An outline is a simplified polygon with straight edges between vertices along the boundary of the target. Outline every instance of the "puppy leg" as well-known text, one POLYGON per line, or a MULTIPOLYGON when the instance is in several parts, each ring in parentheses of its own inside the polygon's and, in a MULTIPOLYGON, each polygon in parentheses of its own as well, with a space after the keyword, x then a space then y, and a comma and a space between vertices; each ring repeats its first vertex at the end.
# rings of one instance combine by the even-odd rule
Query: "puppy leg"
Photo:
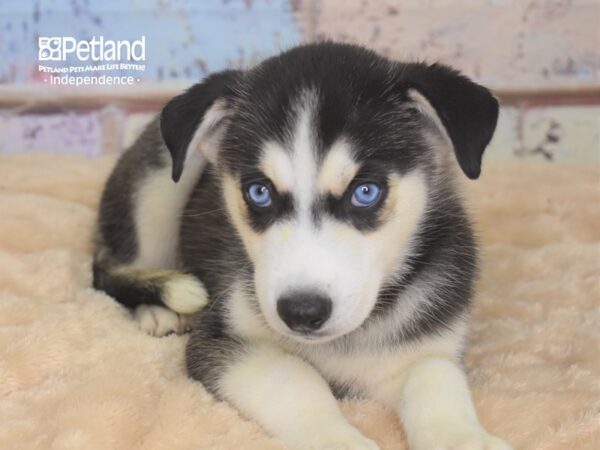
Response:
POLYGON ((141 304, 152 304, 166 307, 178 313, 187 314, 195 313, 204 307, 208 301, 208 294, 203 284, 193 275, 173 270, 139 269, 124 268, 116 269, 105 269, 95 264, 94 269, 94 287, 104 291, 125 306, 132 309, 141 304))
POLYGON ((510 445, 498 438, 491 436, 478 421, 464 373, 455 363, 443 358, 428 358, 418 363, 410 369, 401 391, 399 413, 403 422, 411 450, 511 450, 510 445))
POLYGON ((364 436, 346 421, 325 380, 306 362, 269 345, 253 345, 221 336, 217 339, 198 335, 196 323, 188 348, 188 368, 191 375, 201 381, 205 387, 218 397, 225 399, 248 417, 255 420, 274 436, 280 439, 290 448, 308 450, 376 450, 379 446, 364 436))
POLYGON ((372 450, 377 448, 376 444, 363 436, 345 420, 327 384, 322 378, 310 365, 298 358, 284 353, 274 348, 265 346, 256 346, 250 350, 237 362, 226 370, 220 384, 224 396, 240 410, 256 420, 290 447, 300 449, 358 449, 372 450))
POLYGON ((94 270, 94 286, 103 290, 121 303, 134 311, 134 318, 138 323, 141 329, 152 336, 163 336, 171 333, 182 334, 188 331, 190 316, 204 307, 208 301, 208 295, 202 283, 192 275, 174 271, 146 269, 113 269, 105 270, 95 265, 94 270))

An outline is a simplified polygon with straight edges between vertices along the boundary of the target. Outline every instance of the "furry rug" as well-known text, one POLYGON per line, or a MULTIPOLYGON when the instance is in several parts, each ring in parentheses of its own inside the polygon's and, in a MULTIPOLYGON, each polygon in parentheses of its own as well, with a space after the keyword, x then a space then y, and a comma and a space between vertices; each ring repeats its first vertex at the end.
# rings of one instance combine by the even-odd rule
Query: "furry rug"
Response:
MULTIPOLYGON (((90 288, 90 243, 99 191, 113 161, 109 160, 87 160, 54 155, 0 156, 0 449, 281 449, 282 445, 265 434, 259 426, 243 418, 227 404, 216 402, 199 385, 186 377, 183 366, 184 337, 151 338, 138 330, 129 313, 107 296, 90 288)), ((547 164, 515 164, 503 167, 486 165, 481 181, 468 183, 466 190, 477 222, 483 251, 483 269, 467 359, 470 381, 481 420, 490 431, 511 441, 516 449, 600 449, 600 172, 597 168, 569 167, 547 164)), ((394 415, 377 403, 352 400, 341 405, 348 418, 367 435, 378 441, 383 449, 405 449, 402 432, 394 415)))

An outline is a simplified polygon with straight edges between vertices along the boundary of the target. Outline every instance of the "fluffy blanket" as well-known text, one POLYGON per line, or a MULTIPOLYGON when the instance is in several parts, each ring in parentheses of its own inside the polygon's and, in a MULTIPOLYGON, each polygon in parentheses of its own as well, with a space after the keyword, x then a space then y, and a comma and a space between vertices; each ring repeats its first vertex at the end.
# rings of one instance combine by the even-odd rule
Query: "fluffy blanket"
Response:
MULTIPOLYGON (((151 338, 139 331, 128 312, 107 296, 91 289, 90 246, 96 206, 103 181, 114 161, 47 155, 0 156, 0 449, 283 449, 282 445, 226 404, 214 401, 199 384, 187 378, 182 364, 186 337, 151 338)), ((515 164, 507 166, 486 165, 481 181, 468 183, 466 189, 477 225, 483 250, 483 268, 470 336, 471 345, 466 360, 474 398, 482 422, 490 431, 509 440, 518 449, 600 449, 600 310, 600 173, 597 168, 569 167, 550 164, 515 164)), ((404 449, 403 433, 393 413, 374 401, 347 401, 341 405, 349 420, 385 449, 404 449)))

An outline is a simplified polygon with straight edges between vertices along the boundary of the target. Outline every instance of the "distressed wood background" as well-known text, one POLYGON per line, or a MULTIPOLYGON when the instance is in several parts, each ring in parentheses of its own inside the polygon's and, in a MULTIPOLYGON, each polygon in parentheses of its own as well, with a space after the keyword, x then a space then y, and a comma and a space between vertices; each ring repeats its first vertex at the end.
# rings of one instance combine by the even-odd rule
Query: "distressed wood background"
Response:
MULTIPOLYGON (((500 125, 487 158, 493 160, 521 158, 584 163, 600 163, 600 0, 207 0, 196 2, 181 0, 70 0, 40 1, 0 0, 0 152, 53 151, 94 156, 122 151, 166 99, 211 72, 230 67, 245 67, 294 44, 329 38, 366 45, 393 59, 444 61, 494 89, 503 102, 500 125), (48 75, 38 71, 38 36, 70 36, 81 40, 103 35, 105 39, 137 39, 143 35, 146 40, 146 70, 139 72, 114 70, 110 74, 134 75, 140 82, 125 88, 60 87, 48 85, 48 75)), ((78 64, 68 61, 53 63, 57 66, 78 64)))

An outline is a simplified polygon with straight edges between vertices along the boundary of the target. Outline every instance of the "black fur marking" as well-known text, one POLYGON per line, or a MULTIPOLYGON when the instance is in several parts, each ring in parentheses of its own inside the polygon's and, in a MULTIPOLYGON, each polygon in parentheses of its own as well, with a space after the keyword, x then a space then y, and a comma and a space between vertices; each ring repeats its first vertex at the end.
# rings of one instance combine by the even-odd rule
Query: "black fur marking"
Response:
POLYGON ((458 317, 469 312, 473 291, 473 284, 477 274, 477 266, 478 252, 469 221, 464 210, 455 194, 444 189, 431 199, 433 203, 422 221, 422 225, 414 238, 413 253, 404 264, 407 269, 402 275, 400 280, 386 286, 381 290, 377 304, 368 320, 376 320, 386 314, 397 302, 402 300, 402 295, 406 288, 417 282, 425 283, 431 290, 433 294, 424 305, 423 309, 416 314, 408 328, 398 328, 395 338, 400 341, 408 341, 430 334, 449 329, 455 322, 458 317))
POLYGON ((159 131, 158 120, 154 119, 131 147, 121 157, 107 181, 100 202, 98 227, 99 241, 96 246, 109 254, 105 257, 112 264, 125 264, 131 262, 136 257, 138 250, 137 238, 134 221, 134 196, 139 186, 148 174, 165 166, 165 162, 161 156, 166 150, 159 131))
POLYGON ((183 214, 181 226, 180 254, 181 264, 202 281, 209 294, 211 304, 220 302, 230 290, 233 282, 238 281, 250 283, 253 276, 251 263, 245 251, 242 243, 226 212, 225 203, 221 189, 219 175, 215 167, 209 164, 205 169, 198 183, 192 192, 188 203, 183 214))
POLYGON ((251 226, 255 231, 260 232, 265 230, 275 222, 291 216, 294 208, 294 203, 292 197, 289 193, 278 193, 275 187, 267 177, 260 173, 253 173, 242 175, 242 192, 246 203, 251 226), (253 183, 260 183, 268 187, 271 193, 272 204, 267 207, 259 207, 253 204, 248 197, 248 186, 253 183))
POLYGON ((488 89, 473 82, 456 71, 440 64, 427 65, 422 63, 404 65, 400 67, 401 80, 399 84, 415 88, 426 97, 438 114, 453 144, 457 160, 464 173, 471 179, 476 179, 480 175, 482 155, 493 135, 497 122, 499 111, 498 101, 494 98, 488 89))
POLYGON ((172 179, 177 182, 180 178, 186 157, 188 147, 197 128, 201 122, 206 112, 218 98, 226 99, 232 96, 236 82, 242 73, 238 71, 224 71, 207 77, 202 83, 194 85, 187 91, 168 102, 163 109, 160 116, 160 127, 164 141, 171 155, 173 164, 172 169, 172 179))
POLYGON ((132 273, 131 275, 115 273, 109 269, 105 269, 95 262, 93 265, 93 288, 104 291, 118 302, 128 308, 133 309, 141 304, 151 304, 153 305, 166 306, 162 300, 163 296, 163 286, 166 279, 158 278, 149 280, 137 277, 132 273))
POLYGON ((211 308, 206 308, 196 315, 192 328, 192 332, 186 347, 186 363, 188 374, 193 378, 201 382, 206 389, 217 398, 224 400, 223 395, 219 388, 219 382, 225 370, 246 352, 248 344, 244 340, 228 335, 222 309, 217 305, 211 308))
POLYGON ((439 64, 429 65, 422 63, 394 63, 366 49, 350 45, 323 43, 298 47, 265 61, 247 74, 240 83, 239 95, 233 101, 235 112, 232 122, 237 126, 230 127, 222 146, 222 161, 234 173, 240 167, 256 167, 262 145, 266 140, 273 140, 286 147, 296 122, 297 112, 291 105, 306 92, 316 92, 318 111, 315 120, 316 150, 322 153, 327 151, 335 139, 343 135, 349 138, 358 152, 357 159, 362 160, 378 157, 404 172, 414 167, 429 145, 421 139, 425 120, 408 95, 409 89, 416 89, 426 97, 438 113, 454 145, 456 156, 461 167, 469 177, 476 178, 479 174, 482 154, 494 131, 498 113, 498 103, 489 91, 449 68, 439 64))
POLYGON ((337 198, 331 194, 315 205, 314 215, 318 215, 319 211, 324 210, 335 218, 340 221, 347 222, 359 230, 364 231, 372 231, 378 228, 381 224, 380 212, 384 207, 388 192, 387 179, 388 170, 381 164, 376 161, 369 161, 363 165, 353 180, 349 185, 341 197, 337 198), (380 197, 377 202, 370 206, 366 207, 357 207, 351 204, 351 200, 355 190, 360 185, 368 182, 372 182, 378 185, 381 189, 380 197))
POLYGON ((356 387, 350 385, 346 383, 341 383, 334 381, 329 380, 328 383, 334 397, 339 400, 354 399, 358 399, 363 397, 360 394, 356 392, 356 387))

